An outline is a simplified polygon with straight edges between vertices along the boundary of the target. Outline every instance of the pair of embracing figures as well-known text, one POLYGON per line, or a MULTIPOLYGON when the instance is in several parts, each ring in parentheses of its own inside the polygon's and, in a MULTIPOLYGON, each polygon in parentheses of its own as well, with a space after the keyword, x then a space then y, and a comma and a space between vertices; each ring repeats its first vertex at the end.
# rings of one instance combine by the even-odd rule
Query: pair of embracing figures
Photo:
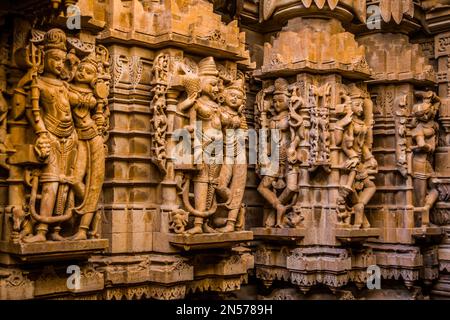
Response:
POLYGON ((31 218, 28 228, 24 228, 21 233, 24 242, 42 242, 48 239, 56 241, 69 240, 84 240, 91 236, 95 236, 99 219, 97 207, 105 174, 105 151, 103 135, 107 126, 106 101, 108 94, 108 82, 99 81, 100 75, 106 75, 104 68, 107 64, 108 53, 105 47, 99 47, 80 61, 72 51, 68 53, 66 35, 61 29, 52 29, 45 33, 43 46, 38 49, 32 45, 31 51, 35 63, 16 88, 16 95, 27 95, 28 103, 15 103, 15 108, 24 108, 26 116, 36 136, 35 152, 42 165, 33 172, 31 180, 31 193, 29 207, 31 218), (62 236, 68 233, 61 229, 64 222, 74 221, 77 216, 81 218, 74 234, 68 238, 62 236), (39 211, 36 207, 39 200, 39 211))

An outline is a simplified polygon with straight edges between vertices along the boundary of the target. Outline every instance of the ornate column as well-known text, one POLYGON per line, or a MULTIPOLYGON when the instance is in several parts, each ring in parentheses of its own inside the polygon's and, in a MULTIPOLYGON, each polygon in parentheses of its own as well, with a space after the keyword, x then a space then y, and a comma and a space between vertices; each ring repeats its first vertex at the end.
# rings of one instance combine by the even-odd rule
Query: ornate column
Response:
POLYGON ((245 183, 246 169, 221 164, 208 166, 179 159, 193 159, 193 148, 199 150, 196 140, 200 137, 200 151, 211 143, 206 129, 217 129, 224 132, 228 125, 242 119, 245 96, 242 70, 250 68, 248 52, 244 48, 245 38, 240 32, 236 20, 225 25, 208 1, 129 1, 112 0, 96 14, 108 16, 107 27, 100 37, 102 43, 109 47, 112 57, 112 76, 110 154, 108 161, 107 183, 105 187, 107 221, 102 228, 110 240, 112 257, 98 257, 95 262, 113 284, 105 290, 107 298, 128 297, 166 299, 178 299, 198 290, 225 292, 237 290, 247 279, 247 270, 253 267, 253 259, 246 248, 236 246, 252 239, 252 232, 244 231, 242 223, 245 211, 242 200, 245 183), (228 106, 231 100, 241 102, 235 107, 228 106), (179 151, 182 143, 189 145, 187 149, 179 151), (223 199, 230 191, 234 198, 223 199), (216 189, 222 189, 222 198, 216 193, 216 189), (142 272, 135 273, 135 268, 142 268, 142 272), (120 278, 119 273, 129 275, 120 278), (222 181, 219 174, 227 178, 222 181))
MULTIPOLYGON (((372 251, 363 245, 370 238, 378 238, 382 233, 375 221, 368 216, 367 204, 375 192, 374 175, 377 171, 377 164, 372 154, 373 105, 364 82, 372 76, 365 57, 365 48, 356 42, 354 35, 346 31, 342 25, 349 22, 365 8, 358 3, 344 5, 337 1, 261 1, 261 20, 271 26, 284 26, 264 47, 264 62, 261 68, 254 72, 254 76, 262 80, 263 88, 257 97, 255 113, 260 120, 260 126, 274 135, 278 131, 278 139, 270 141, 279 145, 279 152, 273 151, 271 156, 279 155, 279 166, 274 170, 261 160, 259 164, 261 180, 258 190, 267 201, 264 226, 252 229, 261 243, 255 254, 256 276, 268 287, 276 280, 286 281, 298 287, 305 295, 316 285, 324 285, 339 297, 345 292, 341 289, 355 284, 359 287, 364 286, 367 276, 366 267, 376 263, 372 251)), ((301 297, 308 299, 313 296, 309 295, 301 297)))
POLYGON ((427 25, 434 38, 430 52, 437 71, 438 94, 442 102, 440 107, 438 116, 440 127, 439 147, 437 148, 435 157, 436 179, 436 187, 439 191, 439 198, 437 202, 432 216, 434 223, 441 226, 445 233, 445 236, 438 249, 439 265, 439 279, 434 286, 431 292, 433 298, 440 299, 449 299, 450 294, 450 219, 448 202, 450 195, 450 171, 448 163, 450 140, 450 128, 449 126, 450 112, 450 25, 448 22, 448 16, 450 12, 450 6, 447 4, 428 0, 423 3, 426 14, 427 25))
POLYGON ((436 201, 437 191, 433 185, 438 174, 439 152, 435 145, 438 132, 437 125, 434 119, 440 101, 433 92, 436 82, 436 75, 427 55, 423 49, 427 46, 412 43, 410 33, 423 27, 418 18, 422 13, 420 6, 411 1, 405 1, 399 6, 388 6, 384 1, 376 1, 370 4, 379 10, 378 28, 371 26, 369 20, 355 28, 359 42, 367 48, 366 55, 369 65, 373 70, 374 79, 367 83, 374 105, 374 153, 380 166, 376 179, 377 185, 377 193, 371 203, 370 207, 377 226, 383 230, 382 236, 370 244, 376 256, 376 261, 381 270, 383 279, 402 280, 410 292, 421 289, 416 286, 420 280, 429 285, 438 277, 437 262, 437 244, 441 240, 442 229, 429 223, 431 209, 436 201), (423 153, 417 143, 423 128, 428 126, 433 127, 431 134, 426 136, 426 141, 431 147, 426 159, 434 159, 427 170, 422 170, 418 164, 423 153), (428 121, 423 118, 422 113, 428 114, 428 121), (426 185, 421 191, 419 186, 422 183, 426 185), (436 162, 434 169, 430 167, 436 162), (437 171, 435 176, 433 170, 437 171))

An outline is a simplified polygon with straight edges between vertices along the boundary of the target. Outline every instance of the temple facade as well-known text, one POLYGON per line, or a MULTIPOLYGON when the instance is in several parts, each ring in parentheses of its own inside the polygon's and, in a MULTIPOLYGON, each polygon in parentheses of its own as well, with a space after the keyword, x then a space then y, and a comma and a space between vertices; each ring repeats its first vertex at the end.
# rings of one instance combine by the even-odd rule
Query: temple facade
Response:
POLYGON ((138 299, 285 299, 292 300, 397 299, 401 300, 450 299, 450 0, 109 0, 9 0, 0 2, 0 300, 27 299, 133 300, 138 299))

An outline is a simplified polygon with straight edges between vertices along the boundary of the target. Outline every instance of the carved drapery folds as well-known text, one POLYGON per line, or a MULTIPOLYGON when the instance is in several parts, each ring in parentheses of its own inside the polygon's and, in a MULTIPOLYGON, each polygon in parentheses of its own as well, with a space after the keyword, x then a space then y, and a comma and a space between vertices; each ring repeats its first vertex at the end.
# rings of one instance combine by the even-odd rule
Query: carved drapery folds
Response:
POLYGON ((105 47, 68 37, 62 29, 51 29, 47 31, 31 30, 31 37, 25 46, 15 51, 14 60, 24 73, 13 89, 11 101, 12 111, 8 121, 9 134, 6 140, 11 146, 8 152, 10 167, 10 177, 14 182, 9 185, 9 207, 12 212, 12 219, 10 239, 3 235, 3 241, 31 243, 35 242, 95 239, 99 237, 100 212, 98 208, 105 172, 105 143, 107 138, 109 112, 107 107, 109 91, 109 53, 105 47))

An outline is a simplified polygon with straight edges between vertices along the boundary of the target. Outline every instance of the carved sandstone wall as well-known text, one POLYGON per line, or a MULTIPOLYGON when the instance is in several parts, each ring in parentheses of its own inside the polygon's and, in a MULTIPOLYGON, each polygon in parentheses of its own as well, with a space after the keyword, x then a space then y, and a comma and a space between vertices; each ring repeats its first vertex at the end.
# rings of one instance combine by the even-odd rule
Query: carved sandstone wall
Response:
POLYGON ((255 0, 233 1, 179 0, 30 0, 0 3, 0 299, 174 299, 210 297, 260 299, 404 299, 445 298, 450 296, 449 191, 449 107, 450 7, 448 1, 332 0, 255 0), (367 289, 368 267, 379 266, 383 290, 367 289), (251 153, 255 141, 267 149, 255 158, 251 153), (72 272, 79 275, 76 287, 67 282, 72 272))

